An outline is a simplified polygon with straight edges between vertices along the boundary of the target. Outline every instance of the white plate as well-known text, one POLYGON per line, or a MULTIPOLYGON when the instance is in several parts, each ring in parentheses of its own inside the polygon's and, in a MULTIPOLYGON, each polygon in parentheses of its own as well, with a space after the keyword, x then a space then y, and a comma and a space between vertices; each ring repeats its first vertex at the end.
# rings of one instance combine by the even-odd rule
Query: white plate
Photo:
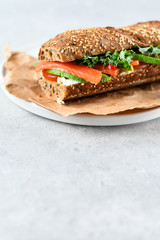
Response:
MULTIPOLYGON (((160 108, 153 109, 134 113, 127 114, 123 114, 104 116, 84 115, 82 114, 65 117, 65 118, 61 116, 34 103, 23 100, 20 99, 11 94, 7 91, 3 85, 1 85, 2 90, 9 99, 20 107, 30 112, 40 116, 46 118, 57 121, 62 122, 80 125, 101 126, 109 126, 124 125, 138 123, 143 122, 154 119, 160 117, 160 108)), ((36 47, 25 48, 26 52, 31 55, 36 56, 38 52, 39 46, 37 43, 36 47)), ((2 65, 2 80, 3 78, 4 74, 3 67, 3 63, 2 65)))

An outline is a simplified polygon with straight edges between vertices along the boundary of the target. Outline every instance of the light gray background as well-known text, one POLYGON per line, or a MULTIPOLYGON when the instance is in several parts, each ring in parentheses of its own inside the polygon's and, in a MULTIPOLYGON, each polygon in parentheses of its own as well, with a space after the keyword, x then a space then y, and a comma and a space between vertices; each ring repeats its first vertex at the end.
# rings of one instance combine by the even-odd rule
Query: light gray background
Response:
MULTIPOLYGON (((107 240, 160 240, 160 123, 160 119, 136 125, 116 127, 89 127, 69 125, 47 120, 31 114, 19 108, 7 99, 0 89, 0 240, 107 240)), ((7 42, 11 43, 12 50, 17 50, 21 47, 31 45, 36 42, 40 44, 47 40, 55 34, 71 28, 112 25, 117 26, 131 24, 139 21, 159 19, 160 9, 160 0, 146 1, 123 1, 74 0, 66 1, 44 1, 0 0, 0 48, 1 52, 7 42)), ((0 60, 4 60, 1 53, 0 60)))

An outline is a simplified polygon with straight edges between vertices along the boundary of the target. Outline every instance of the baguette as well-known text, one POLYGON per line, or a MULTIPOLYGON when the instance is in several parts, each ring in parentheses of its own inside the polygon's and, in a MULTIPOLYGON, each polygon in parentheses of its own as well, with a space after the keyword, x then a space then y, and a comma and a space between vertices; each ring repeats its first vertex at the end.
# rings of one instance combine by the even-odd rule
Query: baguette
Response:
MULTIPOLYGON (((44 64, 50 64, 52 63, 47 61, 53 61, 53 63, 57 65, 57 61, 63 63, 63 67, 68 62, 73 63, 74 60, 81 59, 86 55, 89 56, 95 56, 104 54, 110 50, 110 53, 119 52, 126 49, 134 49, 137 45, 142 48, 152 46, 156 47, 160 45, 160 21, 149 21, 145 22, 139 23, 125 27, 113 28, 115 27, 90 28, 74 30, 69 30, 66 32, 59 34, 42 45, 39 52, 39 60, 44 64)), ((101 93, 108 92, 143 84, 158 81, 160 80, 160 62, 152 64, 147 63, 139 68, 134 67, 134 71, 126 71, 123 69, 119 69, 120 71, 118 75, 114 75, 106 73, 111 75, 109 81, 103 82, 99 81, 98 84, 91 82, 90 78, 91 74, 88 74, 89 81, 82 77, 78 77, 87 82, 83 82, 71 80, 66 76, 68 83, 66 84, 62 81, 58 83, 58 73, 51 72, 52 77, 56 76, 56 81, 48 80, 44 78, 42 71, 37 70, 39 85, 48 97, 61 102, 82 97, 89 96, 101 93)), ((154 56, 150 58, 155 60, 154 56)), ((51 68, 43 68, 45 70, 51 68)), ((71 73, 72 75, 79 76, 71 73)), ((87 70, 85 70, 85 75, 87 70)))
POLYGON ((113 52, 116 50, 119 51, 126 49, 130 49, 136 47, 137 44, 141 47, 146 47, 150 45, 156 46, 160 44, 160 21, 148 21, 150 22, 139 23, 126 27, 117 28, 111 27, 87 28, 85 29, 69 30, 63 33, 59 34, 54 38, 52 38, 41 46, 39 53, 39 60, 57 61, 64 62, 74 61, 74 60, 83 58, 85 54, 91 56, 95 55, 104 54, 108 51, 113 52))

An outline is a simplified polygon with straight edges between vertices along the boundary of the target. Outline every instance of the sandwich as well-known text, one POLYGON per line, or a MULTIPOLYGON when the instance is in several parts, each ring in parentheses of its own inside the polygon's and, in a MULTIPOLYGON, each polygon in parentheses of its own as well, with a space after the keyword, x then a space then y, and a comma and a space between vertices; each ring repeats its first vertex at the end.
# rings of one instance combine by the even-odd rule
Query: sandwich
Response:
POLYGON ((39 85, 46 95, 59 103, 64 103, 69 100, 98 94, 106 92, 114 91, 139 85, 154 82, 160 80, 160 21, 149 21, 147 22, 139 23, 125 27, 113 28, 115 27, 84 28, 86 29, 69 30, 63 33, 58 34, 56 37, 52 38, 41 46, 38 57, 39 61, 36 65, 35 71, 37 72, 39 85))

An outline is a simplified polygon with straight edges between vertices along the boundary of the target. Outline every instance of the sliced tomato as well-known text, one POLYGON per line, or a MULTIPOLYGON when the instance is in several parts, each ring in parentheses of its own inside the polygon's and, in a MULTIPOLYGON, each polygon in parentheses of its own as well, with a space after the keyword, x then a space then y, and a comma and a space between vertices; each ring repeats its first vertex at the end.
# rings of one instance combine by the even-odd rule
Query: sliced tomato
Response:
POLYGON ((159 57, 160 59, 160 54, 158 55, 159 57))
POLYGON ((102 77, 102 72, 92 68, 88 68, 86 65, 78 65, 73 62, 65 62, 47 61, 41 61, 36 67, 36 71, 38 72, 42 70, 49 69, 54 69, 66 72, 84 79, 85 80, 94 84, 98 84, 100 81, 102 77))
POLYGON ((47 80, 55 82, 57 81, 58 76, 47 72, 46 70, 42 70, 43 77, 47 80))
POLYGON ((117 76, 119 73, 120 69, 113 65, 108 64, 105 66, 102 65, 104 64, 99 64, 99 63, 95 65, 94 68, 99 70, 104 73, 108 74, 112 76, 117 76))
POLYGON ((131 63, 132 66, 136 66, 139 65, 139 60, 133 60, 131 63))

